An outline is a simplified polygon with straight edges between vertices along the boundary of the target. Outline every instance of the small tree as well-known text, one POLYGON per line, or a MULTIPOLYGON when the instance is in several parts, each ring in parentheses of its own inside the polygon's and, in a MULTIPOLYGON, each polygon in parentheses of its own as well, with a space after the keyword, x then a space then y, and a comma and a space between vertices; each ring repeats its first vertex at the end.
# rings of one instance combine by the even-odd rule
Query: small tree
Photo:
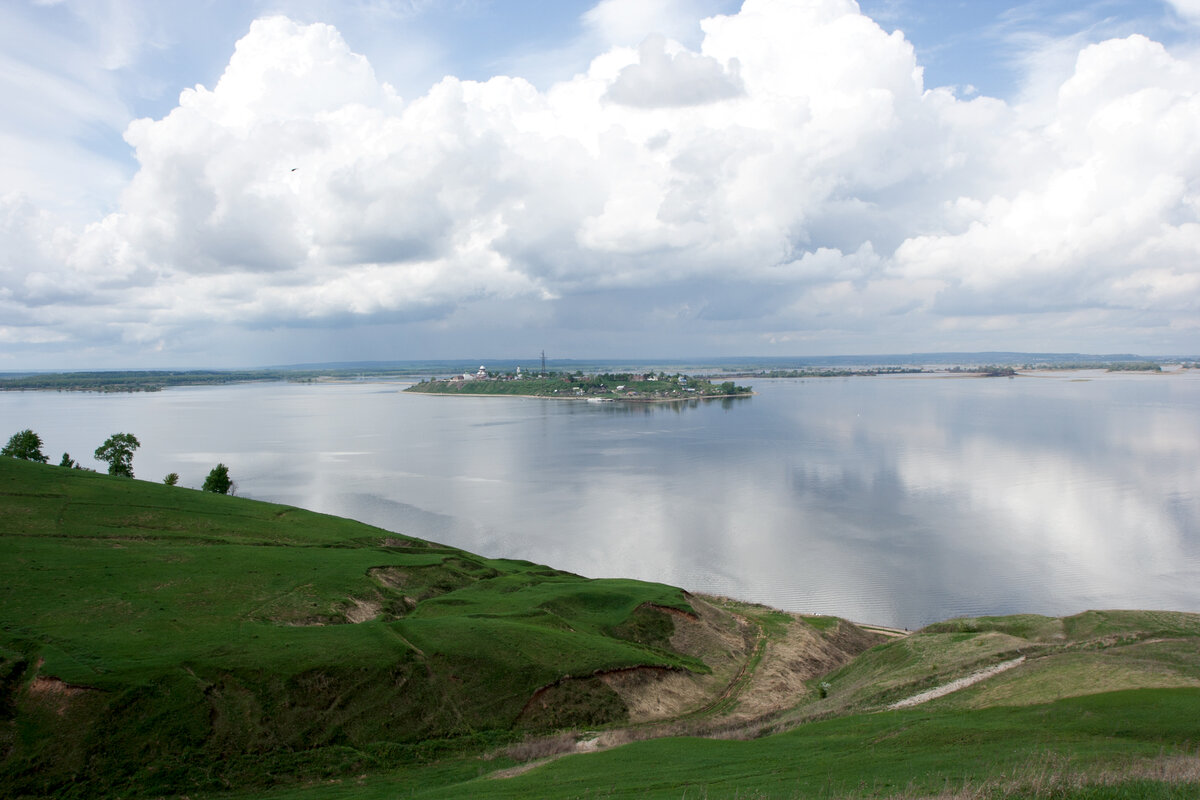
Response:
POLYGON ((72 468, 76 466, 75 461, 71 458, 67 452, 64 452, 58 466, 68 468, 72 468))
POLYGON ((108 474, 116 476, 133 477, 132 464, 133 453, 141 444, 133 434, 125 433, 116 433, 111 436, 95 451, 94 456, 97 460, 109 463, 108 474))
POLYGON ((28 428, 13 435, 3 449, 0 449, 0 455, 42 463, 46 463, 48 459, 41 451, 42 441, 39 435, 28 428))
POLYGON ((178 482, 180 477, 178 473, 174 472, 169 472, 163 479, 163 484, 170 486, 175 486, 178 482))
POLYGON ((201 490, 221 494, 229 494, 233 487, 233 483, 229 476, 228 467, 221 462, 213 468, 205 479, 201 490))

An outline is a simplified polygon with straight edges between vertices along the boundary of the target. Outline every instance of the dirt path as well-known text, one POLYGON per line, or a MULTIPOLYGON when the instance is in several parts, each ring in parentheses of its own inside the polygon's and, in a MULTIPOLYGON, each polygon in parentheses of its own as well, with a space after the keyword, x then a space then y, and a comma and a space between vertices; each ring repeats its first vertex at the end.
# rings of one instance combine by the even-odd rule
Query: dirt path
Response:
POLYGON ((755 672, 761 663, 767 642, 767 637, 761 626, 751 622, 742 615, 734 614, 733 616, 745 625, 753 625, 756 629, 754 648, 741 667, 720 694, 710 702, 690 714, 685 717, 695 717, 702 716, 729 702, 744 690, 755 672))
POLYGON ((997 664, 991 667, 981 670, 938 687, 922 692, 889 705, 886 710, 893 710, 915 706, 946 695, 975 684, 1020 665, 1026 660, 1024 655, 1015 659, 997 664))

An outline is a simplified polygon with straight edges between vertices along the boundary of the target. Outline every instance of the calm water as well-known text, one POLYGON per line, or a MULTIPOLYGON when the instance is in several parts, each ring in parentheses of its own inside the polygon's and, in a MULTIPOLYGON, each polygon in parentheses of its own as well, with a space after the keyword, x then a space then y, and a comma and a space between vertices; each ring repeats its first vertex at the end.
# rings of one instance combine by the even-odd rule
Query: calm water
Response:
POLYGON ((133 431, 143 443, 133 462, 137 477, 154 480, 174 470, 193 488, 219 460, 229 465, 241 495, 338 514, 493 556, 525 558, 583 574, 643 578, 803 611, 908 627, 962 614, 1033 612, 1059 615, 1091 608, 1142 607, 1200 611, 1200 375, 1087 375, 1012 379, 873 378, 755 381, 756 397, 682 408, 500 398, 449 398, 399 394, 400 384, 376 382, 314 385, 268 384, 176 389, 150 394, 0 393, 0 434, 33 427, 54 463, 65 449, 88 466, 95 447, 112 432, 133 431))

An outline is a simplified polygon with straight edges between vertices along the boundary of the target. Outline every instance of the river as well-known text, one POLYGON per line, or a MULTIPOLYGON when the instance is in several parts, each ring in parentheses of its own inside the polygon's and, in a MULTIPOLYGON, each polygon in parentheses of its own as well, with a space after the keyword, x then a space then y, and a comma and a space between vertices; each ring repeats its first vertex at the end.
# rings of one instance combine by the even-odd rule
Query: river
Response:
POLYGON ((684 405, 635 405, 497 397, 437 397, 401 393, 397 382, 275 383, 170 389, 142 394, 0 392, 2 436, 30 426, 41 435, 53 464, 63 452, 99 469, 90 454, 111 432, 132 431, 142 443, 133 461, 137 477, 150 480, 178 471, 183 486, 198 487, 212 465, 226 463, 242 495, 332 513, 488 555, 532 560, 593 577, 616 576, 653 580, 793 610, 912 628, 952 616, 1027 612, 1061 615, 1092 608, 1155 608, 1200 611, 1200 372, 1150 375, 1089 371, 994 379, 898 376, 753 381, 755 397, 684 405))

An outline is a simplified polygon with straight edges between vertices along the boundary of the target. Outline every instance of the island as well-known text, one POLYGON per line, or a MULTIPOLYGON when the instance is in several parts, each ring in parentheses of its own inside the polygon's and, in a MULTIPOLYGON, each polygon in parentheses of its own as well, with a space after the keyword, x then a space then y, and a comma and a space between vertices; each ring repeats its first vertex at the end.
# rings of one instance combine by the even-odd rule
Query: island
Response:
POLYGON ((404 390, 408 392, 438 394, 527 396, 557 399, 582 399, 595 402, 619 401, 632 402, 673 402, 694 399, 707 399, 746 396, 753 394, 751 387, 738 385, 731 380, 717 384, 705 378, 676 373, 668 374, 664 372, 622 373, 546 372, 535 374, 522 373, 519 367, 514 371, 491 373, 482 364, 476 372, 459 374, 448 378, 423 380, 404 390))

